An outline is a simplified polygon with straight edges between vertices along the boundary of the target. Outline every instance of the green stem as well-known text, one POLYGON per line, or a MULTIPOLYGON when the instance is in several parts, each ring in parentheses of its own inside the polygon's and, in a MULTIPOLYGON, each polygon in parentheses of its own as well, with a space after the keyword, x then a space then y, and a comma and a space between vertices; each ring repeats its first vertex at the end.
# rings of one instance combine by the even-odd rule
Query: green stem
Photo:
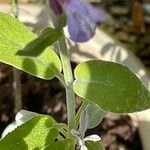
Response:
POLYGON ((13 12, 14 16, 17 18, 18 18, 18 12, 19 14, 18 9, 18 0, 13 0, 11 1, 11 5, 13 12))
POLYGON ((71 67, 68 51, 66 44, 65 39, 63 36, 59 41, 58 43, 59 45, 59 50, 62 63, 64 76, 65 82, 67 87, 66 88, 66 96, 67 108, 68 124, 69 128, 72 129, 75 127, 75 94, 73 90, 73 77, 71 67))
MULTIPOLYGON (((15 68, 13 68, 13 76, 14 82, 13 80, 13 85, 15 100, 14 104, 15 106, 14 111, 15 113, 21 110, 22 108, 22 100, 21 85, 21 74, 19 70, 15 68)), ((18 12, 19 14, 18 5, 18 0, 12 0, 11 2, 12 11, 15 17, 18 18, 18 12)))
POLYGON ((59 74, 56 74, 56 76, 64 86, 66 88, 67 88, 64 78, 64 77, 61 73, 57 73, 59 74))

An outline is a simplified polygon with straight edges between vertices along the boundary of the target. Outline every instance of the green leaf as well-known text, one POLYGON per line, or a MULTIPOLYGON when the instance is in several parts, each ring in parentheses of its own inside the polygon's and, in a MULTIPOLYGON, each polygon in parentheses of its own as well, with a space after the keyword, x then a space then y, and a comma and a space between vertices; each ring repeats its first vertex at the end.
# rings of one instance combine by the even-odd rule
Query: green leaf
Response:
POLYGON ((18 50, 22 50, 25 46, 26 44, 30 42, 34 39, 36 39, 37 36, 26 28, 23 24, 13 17, 9 15, 4 13, 0 13, 0 61, 7 64, 11 65, 19 69, 29 73, 40 78, 45 79, 50 79, 52 78, 61 71, 61 64, 59 58, 54 51, 48 48, 41 54, 37 57, 29 57, 19 56, 15 55, 18 50))
POLYGON ((94 103, 98 105, 103 109, 108 111, 124 113, 122 112, 133 112, 142 110, 150 108, 150 94, 146 87, 144 86, 137 76, 133 73, 125 66, 116 63, 97 60, 92 60, 94 61, 88 61, 80 64, 76 67, 75 72, 75 77, 76 79, 74 83, 74 89, 75 93, 83 98, 88 101, 94 103))
POLYGON ((10 133, 3 139, 0 142, 0 149, 3 150, 33 150, 45 148, 48 145, 54 142, 55 139, 58 135, 58 131, 57 129, 53 127, 53 125, 55 122, 53 118, 48 116, 40 116, 42 115, 35 117, 25 123, 10 133))
POLYGON ((23 49, 24 50, 19 50, 17 53, 17 55, 26 56, 37 56, 41 54, 46 48, 56 42, 62 35, 62 33, 52 28, 48 27, 44 29, 38 37, 26 45, 23 49))
POLYGON ((56 29, 61 31, 63 28, 64 27, 66 26, 67 21, 67 17, 65 13, 63 12, 62 14, 56 17, 50 17, 52 18, 52 22, 53 22, 56 29))
POLYGON ((84 132, 88 129, 94 128, 95 127, 100 123, 107 113, 107 112, 101 109, 98 105, 92 104, 88 104, 88 105, 84 111, 82 112, 80 120, 80 125, 81 123, 80 128, 81 128, 80 131, 83 132, 84 132), (85 127, 86 127, 86 129, 82 129, 85 127), (85 122, 87 125, 84 125, 85 122))
POLYGON ((43 150, 74 150, 73 145, 73 144, 72 140, 68 139, 64 140, 55 142, 43 150))
POLYGON ((106 149, 102 146, 100 142, 96 142, 89 141, 85 143, 87 144, 86 145, 88 149, 89 150, 104 150, 106 149))

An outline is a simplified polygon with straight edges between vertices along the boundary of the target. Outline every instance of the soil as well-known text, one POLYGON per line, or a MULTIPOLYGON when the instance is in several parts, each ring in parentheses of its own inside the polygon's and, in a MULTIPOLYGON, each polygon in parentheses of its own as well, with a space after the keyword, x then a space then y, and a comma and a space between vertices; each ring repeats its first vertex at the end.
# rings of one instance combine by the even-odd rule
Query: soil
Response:
POLYGON ((150 65, 150 8, 147 6, 150 6, 150 1, 143 1, 139 0, 135 1, 134 0, 130 1, 127 1, 113 0, 106 3, 105 1, 103 2, 105 5, 104 7, 111 16, 111 18, 105 23, 101 25, 101 27, 105 32, 111 36, 118 42, 129 50, 136 54, 138 58, 140 58, 143 63, 147 68, 149 71, 150 65), (148 7, 148 9, 144 9, 144 5, 148 7))

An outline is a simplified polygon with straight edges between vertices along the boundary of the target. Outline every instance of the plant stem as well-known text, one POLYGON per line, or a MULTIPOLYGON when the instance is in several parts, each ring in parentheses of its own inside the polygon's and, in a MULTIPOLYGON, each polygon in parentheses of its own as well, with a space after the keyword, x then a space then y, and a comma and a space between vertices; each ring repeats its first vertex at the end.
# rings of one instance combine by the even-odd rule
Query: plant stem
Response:
MULTIPOLYGON (((60 81, 63 81, 64 86, 65 84, 66 94, 67 111, 68 122, 68 126, 70 130, 75 128, 75 94, 73 90, 73 77, 72 72, 71 65, 69 57, 68 50, 66 44, 65 38, 63 35, 62 37, 58 42, 58 47, 60 55, 60 56, 62 63, 64 77, 65 83, 64 82, 62 77, 61 76, 57 76, 60 81)), ((55 28, 57 28, 59 25, 59 20, 60 18, 54 14, 52 10, 50 12, 51 20, 55 28)), ((72 136, 70 131, 70 137, 72 136)))
POLYGON ((15 107, 14 111, 15 113, 22 109, 22 101, 21 86, 21 76, 20 71, 15 68, 13 68, 13 79, 14 77, 13 85, 15 96, 14 94, 15 98, 15 105, 14 103, 15 107))
POLYGON ((57 75, 56 73, 56 78, 58 78, 65 88, 67 88, 66 83, 64 79, 64 78, 63 74, 59 73, 57 75))
POLYGON ((11 3, 12 10, 15 17, 18 18, 18 12, 19 14, 18 5, 18 0, 12 0, 11 3))
MULTIPOLYGON (((19 70, 15 68, 13 68, 13 76, 14 80, 13 83, 13 87, 15 95, 14 94, 15 99, 14 106, 15 104, 14 108, 15 106, 14 111, 15 113, 21 110, 22 108, 22 100, 21 85, 21 74, 19 70)), ((18 12, 19 14, 18 5, 18 0, 12 0, 11 7, 12 5, 12 10, 15 17, 18 18, 18 12)))
POLYGON ((72 129, 75 127, 75 94, 73 90, 73 77, 71 67, 68 51, 65 40, 65 38, 63 37, 59 40, 58 45, 59 43, 59 50, 62 63, 63 69, 64 77, 66 84, 67 88, 66 86, 66 96, 67 108, 68 124, 69 128, 72 129))

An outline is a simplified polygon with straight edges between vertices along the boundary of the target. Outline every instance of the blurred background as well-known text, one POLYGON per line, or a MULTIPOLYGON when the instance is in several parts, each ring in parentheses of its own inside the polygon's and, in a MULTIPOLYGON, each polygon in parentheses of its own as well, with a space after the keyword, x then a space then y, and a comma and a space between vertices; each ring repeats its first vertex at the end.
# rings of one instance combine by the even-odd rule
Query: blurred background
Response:
MULTIPOLYGON (((20 78, 20 82, 17 86, 21 86, 21 94, 20 96, 21 102, 20 106, 15 106, 17 105, 15 92, 17 91, 17 87, 14 87, 15 79, 15 73, 14 69, 10 66, 0 63, 0 135, 6 126, 14 120, 15 113, 21 108, 40 113, 52 115, 58 122, 66 122, 67 116, 66 117, 65 95, 65 91, 63 87, 58 80, 54 78, 53 80, 49 81, 42 80, 20 71, 19 70, 20 78)), ((108 35, 122 47, 128 50, 136 56, 144 65, 148 74, 149 74, 150 70, 150 0, 92 0, 92 4, 102 8, 110 15, 110 19, 106 22, 99 25, 99 29, 108 35)), ((143 150, 142 145, 141 138, 139 134, 138 125, 129 115, 108 114, 101 124, 97 127, 87 132, 89 134, 94 132, 102 137, 102 142, 106 148, 106 150, 143 150)), ((31 30, 37 33, 44 27, 50 24, 49 12, 49 8, 46 4, 46 0, 18 0, 18 12, 17 16, 19 20, 26 24, 31 30)), ((17 10, 13 8, 11 0, 0 0, 0 12, 5 12, 15 14, 17 10)), ((81 102, 77 96, 76 99, 76 110, 80 106, 81 102)), ((72 64, 73 70, 77 64, 75 60, 72 64)))

